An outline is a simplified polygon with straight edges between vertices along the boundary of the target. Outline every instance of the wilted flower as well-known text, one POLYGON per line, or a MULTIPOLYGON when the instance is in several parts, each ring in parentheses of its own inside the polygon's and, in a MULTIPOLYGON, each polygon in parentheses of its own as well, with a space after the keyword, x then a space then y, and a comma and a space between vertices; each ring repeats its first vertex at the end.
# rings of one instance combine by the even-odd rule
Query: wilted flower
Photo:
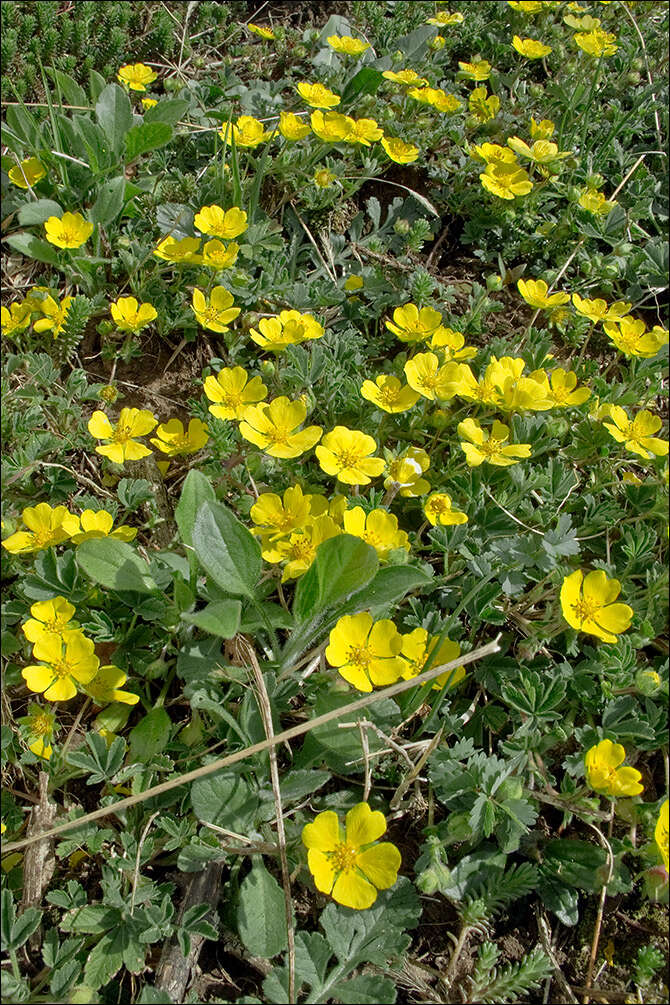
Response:
POLYGON ((600 570, 591 571, 585 576, 581 570, 577 570, 563 579, 560 595, 561 609, 566 620, 572 628, 595 636, 607 643, 614 643, 618 641, 617 636, 629 628, 634 613, 631 607, 622 603, 615 603, 621 589, 621 583, 616 579, 608 579, 604 571, 600 570))

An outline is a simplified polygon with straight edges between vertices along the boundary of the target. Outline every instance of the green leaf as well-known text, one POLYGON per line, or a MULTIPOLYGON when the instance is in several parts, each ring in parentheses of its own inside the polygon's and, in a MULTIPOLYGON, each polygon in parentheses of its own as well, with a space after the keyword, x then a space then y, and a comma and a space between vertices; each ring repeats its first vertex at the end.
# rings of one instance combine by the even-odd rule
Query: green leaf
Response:
POLYGON ((539 877, 538 892, 545 906, 557 916, 560 922, 568 927, 574 927, 579 922, 579 895, 575 889, 565 886, 556 875, 552 873, 551 869, 545 869, 544 865, 540 865, 538 873, 539 877))
POLYGON ((78 546, 76 554, 77 563, 84 573, 94 582, 108 589, 148 594, 158 592, 158 586, 150 575, 146 564, 128 543, 111 538, 85 540, 78 546))
POLYGON ((189 101, 184 99, 177 98, 160 100, 158 104, 146 110, 144 114, 144 124, 159 123, 167 123, 174 126, 182 117, 184 113, 189 107, 189 101))
POLYGON ((16 950, 21 947, 36 930, 39 926, 42 919, 42 912, 35 907, 27 907, 17 918, 12 928, 10 943, 8 947, 9 950, 16 950))
POLYGON ((115 220, 123 208, 125 197, 126 180, 123 174, 106 182, 99 184, 97 190, 97 198, 90 211, 90 218, 93 222, 105 226, 115 220))
POLYGON ((146 763, 156 754, 164 750, 169 742, 172 724, 169 715, 163 707, 156 707, 143 717, 131 731, 129 735, 130 757, 133 762, 146 763))
POLYGON ((219 772, 212 776, 198 780, 191 785, 191 802, 194 811, 199 820, 225 827, 239 833, 244 833, 254 827, 259 805, 258 795, 240 774, 219 772))
POLYGON ((304 622, 318 614, 326 608, 349 599, 354 592, 358 592, 371 581, 378 568, 378 559, 374 549, 359 538, 344 534, 323 542, 318 546, 315 559, 309 569, 299 580, 294 599, 293 612, 297 622, 304 622))
POLYGON ((396 1002, 397 990, 392 980, 386 976, 370 975, 359 975, 338 984, 337 991, 337 1000, 345 1005, 392 1005, 396 1002))
POLYGON ((62 261, 55 247, 27 232, 21 232, 7 237, 5 241, 10 247, 28 257, 53 266, 62 265, 62 261))
POLYGON ((15 922, 16 916, 13 896, 11 891, 7 888, 3 888, 1 894, 0 917, 0 947, 2 952, 6 952, 11 943, 12 936, 12 932, 15 922))
POLYGON ((133 114, 129 98, 123 89, 115 83, 110 83, 101 91, 95 106, 95 112, 97 120, 113 150, 119 153, 122 149, 124 137, 133 126, 133 114))
POLYGON ((363 609, 369 610, 375 619, 387 615, 387 609, 395 604, 413 589, 431 584, 433 578, 423 570, 408 566, 389 566, 379 570, 369 584, 354 594, 338 612, 339 617, 345 613, 354 613, 363 609))
POLYGON ((49 199, 38 199, 37 201, 29 202, 19 208, 18 213, 18 221, 21 226, 26 226, 39 225, 45 222, 49 217, 53 216, 62 217, 63 210, 59 203, 49 199))
POLYGON ((84 982, 95 990, 106 985, 122 966, 123 962, 123 954, 127 941, 126 934, 123 927, 118 927, 111 932, 107 932, 93 948, 88 956, 85 967, 84 976, 84 982))
POLYGON ((269 874, 260 858, 253 862, 251 871, 241 883, 238 919, 238 928, 240 937, 245 947, 251 954, 269 959, 287 949, 287 932, 284 895, 282 889, 275 878, 269 874))
POLYGON ((146 122, 141 125, 132 128, 125 136, 126 152, 126 162, 132 162, 143 154, 166 145, 172 139, 174 131, 171 125, 166 122, 146 122))
POLYGON ((595 893, 601 889, 603 878, 598 872, 606 865, 607 855, 604 849, 582 840, 563 838, 548 842, 544 850, 544 868, 545 876, 549 874, 560 877, 560 883, 595 893))
POLYGON ((205 609, 194 613, 182 613, 181 620, 194 625, 209 634, 220 638, 229 639, 234 637, 239 629, 242 611, 241 600, 228 600, 217 603, 210 603, 205 609))
POLYGON ((66 73, 52 67, 44 67, 47 73, 55 83, 61 94, 65 104, 76 106, 80 108, 87 107, 89 103, 85 92, 77 82, 70 76, 66 73))
POLYGON ((353 78, 349 80, 341 96, 341 101, 342 105, 347 104, 356 98, 362 95, 375 94, 384 79, 380 71, 369 66, 364 66, 357 72, 353 78))
POLYGON ((227 592, 253 598, 257 582, 260 577, 262 564, 260 545, 250 532, 222 502, 206 501, 201 506, 197 514, 193 531, 193 546, 200 563, 217 585, 227 592))
POLYGON ((120 910, 97 904, 91 904, 73 910, 65 915, 59 926, 62 931, 96 935, 101 934, 119 925, 121 920, 120 910))
POLYGON ((92 102, 96 102, 107 83, 104 77, 99 73, 93 69, 89 69, 89 90, 92 102))

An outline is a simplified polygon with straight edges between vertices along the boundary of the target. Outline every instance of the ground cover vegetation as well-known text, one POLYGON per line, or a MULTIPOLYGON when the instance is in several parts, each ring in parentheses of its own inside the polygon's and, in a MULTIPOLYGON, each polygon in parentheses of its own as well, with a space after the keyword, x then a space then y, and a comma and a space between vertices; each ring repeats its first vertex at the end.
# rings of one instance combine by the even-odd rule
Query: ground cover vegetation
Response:
POLYGON ((9 1002, 657 1002, 668 998, 664 981, 668 888, 667 2, 351 3, 3 3, 2 585, 2 995, 9 1002))

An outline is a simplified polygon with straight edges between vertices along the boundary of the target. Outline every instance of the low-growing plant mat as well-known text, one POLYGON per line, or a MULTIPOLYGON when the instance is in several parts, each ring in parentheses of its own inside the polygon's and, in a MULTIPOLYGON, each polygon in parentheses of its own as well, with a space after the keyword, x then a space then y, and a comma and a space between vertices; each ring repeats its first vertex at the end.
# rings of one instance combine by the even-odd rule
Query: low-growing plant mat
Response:
POLYGON ((2 602, 2 997, 9 1002, 206 1003, 665 1002, 668 882, 667 3, 602 3, 3 3, 2 602))

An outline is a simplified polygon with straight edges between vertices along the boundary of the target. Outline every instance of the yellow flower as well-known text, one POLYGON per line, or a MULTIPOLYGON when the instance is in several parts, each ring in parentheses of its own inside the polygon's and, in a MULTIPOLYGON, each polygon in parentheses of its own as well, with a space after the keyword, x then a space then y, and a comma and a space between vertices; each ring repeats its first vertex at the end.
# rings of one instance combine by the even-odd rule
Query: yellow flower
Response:
POLYGON ((431 348, 438 351, 446 362, 457 360, 464 360, 473 358, 477 353, 477 348, 470 346, 466 346, 464 334, 446 326, 440 326, 432 337, 430 343, 431 348))
POLYGON ((595 18, 586 13, 583 17, 575 17, 572 13, 564 16, 563 21, 570 27, 584 31, 589 31, 601 27, 602 22, 599 18, 595 18))
POLYGON ((310 121, 312 130, 317 137, 325 142, 334 143, 346 140, 351 130, 353 123, 353 119, 340 113, 330 111, 326 112, 320 111, 311 112, 310 121))
POLYGON ((307 410, 305 403, 300 400, 292 402, 285 396, 280 396, 267 404, 251 405, 246 408, 239 429, 241 435, 273 457, 286 458, 295 458, 314 447, 321 437, 323 427, 309 426, 302 430, 298 429, 305 419, 307 410))
POLYGON ((483 86, 474 89, 470 95, 468 102, 470 112, 481 122, 491 121, 498 114, 500 107, 500 99, 495 95, 488 96, 487 89, 483 86))
POLYGON ((123 65, 118 71, 117 76, 120 82, 126 85, 129 89, 141 92, 145 91, 148 85, 157 79, 157 73, 147 66, 141 63, 123 65))
POLYGON ((92 680, 99 668, 99 661, 94 654, 94 643, 78 631, 70 631, 63 633, 63 638, 53 635, 43 636, 34 644, 33 656, 42 662, 22 669, 22 675, 29 689, 37 693, 44 693, 44 697, 50 701, 68 701, 78 693, 77 684, 86 685, 92 680))
POLYGON ((353 909, 362 910, 371 906, 376 899, 378 889, 387 889, 395 884, 402 857, 396 846, 388 842, 374 843, 386 831, 386 823, 382 812, 371 811, 367 802, 361 802, 346 814, 346 829, 344 837, 336 812, 326 811, 318 814, 313 823, 305 825, 302 834, 302 842, 308 849, 308 864, 318 890, 331 895, 336 902, 353 909))
POLYGON ((92 698, 95 705, 100 706, 106 705, 112 702, 118 702, 129 705, 136 705, 140 696, 132 692, 120 690, 127 680, 127 675, 117 667, 113 665, 107 665, 100 668, 93 679, 84 686, 86 693, 92 698))
POLYGON ((321 469, 345 484, 356 485, 369 484, 372 478, 381 474, 384 468, 383 458, 369 456, 377 449, 376 441, 370 436, 358 430, 354 430, 338 425, 323 437, 322 443, 315 450, 321 469))
MULTIPOLYGON (((557 368, 551 372, 546 388, 546 392, 554 407, 580 406, 589 398, 591 393, 587 387, 577 387, 577 374, 573 371, 566 372, 563 368, 557 368)), ((546 382, 547 378, 545 371, 540 371, 546 382)), ((533 379, 535 374, 530 374, 533 379)))
POLYGON ((57 596, 51 599, 34 603, 30 609, 31 617, 21 626, 24 634, 29 642, 34 643, 44 636, 55 635, 61 638, 66 630, 71 630, 72 626, 70 623, 75 613, 75 607, 62 596, 57 596))
POLYGON ((258 323, 259 331, 250 328, 251 339, 264 349, 276 353, 283 351, 290 345, 296 345, 308 340, 314 340, 320 338, 324 335, 324 329, 311 314, 302 314, 296 310, 285 310, 275 317, 261 319, 258 323))
POLYGON ((349 131, 345 138, 345 142, 355 144, 370 146, 372 142, 379 140, 383 137, 383 131, 374 119, 366 118, 362 118, 357 120, 352 119, 349 131))
POLYGON ((17 720, 22 727, 21 731, 31 752, 37 756, 49 760, 53 752, 51 744, 55 728, 56 716, 32 701, 28 708, 28 715, 17 720))
POLYGON ((318 546, 324 541, 342 533, 341 529, 333 519, 326 513, 312 519, 301 529, 279 540, 268 549, 264 548, 262 553, 264 558, 270 562, 285 562, 282 577, 282 582, 297 578, 304 574, 315 559, 318 546))
MULTIPOLYGON (((428 659, 432 656, 430 670, 453 661, 460 656, 460 645, 446 637, 438 648, 439 636, 429 636, 427 630, 420 627, 402 637, 401 655, 405 658, 406 666, 402 676, 406 679, 411 679, 422 672, 428 659)), ((437 677, 433 685, 433 690, 440 690, 448 681, 450 689, 465 678, 466 672, 464 666, 459 666, 437 677)))
POLYGON ((411 342, 424 341, 436 332, 442 323, 442 317, 440 312, 428 307, 424 307, 420 310, 414 303, 409 303, 401 307, 396 308, 393 313, 393 322, 385 320, 386 327, 399 339, 404 342, 411 342))
POLYGON ((434 17, 429 18, 426 23, 440 27, 463 23, 464 19, 464 15, 459 12, 451 13, 447 11, 436 12, 434 17))
POLYGON ((512 43, 513 48, 526 59, 540 59, 546 56, 552 52, 551 47, 531 38, 521 39, 519 35, 514 35, 512 43))
POLYGON ((117 301, 110 304, 110 312, 118 330, 136 333, 143 329, 157 317, 157 311, 151 303, 145 302, 138 304, 137 298, 131 297, 119 297, 117 301))
POLYGON ((157 99, 149 98, 142 98, 141 101, 143 108, 148 109, 155 107, 158 103, 157 99))
POLYGON ((654 835, 655 841, 661 855, 665 869, 668 871, 670 867, 669 850, 670 827, 669 820, 669 801, 666 799, 660 807, 659 814, 655 828, 654 835))
POLYGON ((530 123, 530 135, 533 140, 550 140, 555 130, 555 125, 552 120, 544 119, 538 122, 531 116, 530 123))
POLYGON ((247 407, 263 400, 267 394, 267 389, 259 376, 255 376, 249 381, 247 371, 241 367, 237 366, 232 368, 223 368, 216 376, 210 375, 204 380, 204 390, 207 398, 216 404, 209 406, 209 411, 215 416, 224 420, 241 419, 247 407))
POLYGON ((238 243, 232 242, 226 247, 223 242, 217 239, 213 239, 205 243, 203 248, 202 261, 202 265, 218 270, 222 270, 231 267, 236 261, 240 249, 238 243))
POLYGON ((397 517, 384 509, 375 509, 366 514, 365 510, 359 506, 346 511, 343 518, 344 532, 360 538, 373 547, 381 560, 387 559, 390 551, 399 548, 409 551, 410 547, 407 533, 399 529, 397 517))
POLYGON ((592 56, 597 58, 614 54, 618 48, 615 35, 596 28, 589 32, 578 32, 574 37, 575 42, 583 51, 592 56))
POLYGON ((234 239, 246 231, 248 227, 247 213, 238 207, 232 207, 225 212, 218 204, 202 207, 199 212, 194 215, 194 226, 204 234, 224 240, 234 239))
POLYGON ((446 45, 446 40, 443 36, 438 34, 432 39, 428 43, 429 48, 435 51, 441 50, 446 45))
POLYGON ((541 11, 546 7, 556 6, 556 2, 548 2, 548 0, 507 0, 509 6, 518 11, 529 15, 533 15, 541 11))
POLYGON ((526 280, 520 279, 517 283, 517 287, 521 295, 526 302, 530 306, 537 309, 551 309, 570 302, 570 295, 565 292, 559 292, 548 294, 548 286, 546 282, 542 280, 526 280))
POLYGON ((181 456, 196 453, 205 446, 209 438, 206 425, 200 419, 194 418, 189 421, 188 429, 186 432, 180 419, 174 418, 166 423, 159 425, 156 430, 156 438, 151 438, 150 442, 158 449, 169 456, 181 456))
POLYGON ((440 365, 438 358, 433 352, 418 353, 405 363, 404 371, 409 385, 423 397, 429 400, 446 399, 452 398, 454 393, 451 382, 452 371, 450 364, 440 365))
POLYGON ((589 318, 594 324, 603 321, 617 321, 626 316, 631 307, 631 303, 625 302, 615 302, 609 307, 604 299, 599 298, 594 300, 582 299, 577 293, 573 293, 572 300, 574 306, 578 313, 589 318))
POLYGON ((613 603, 619 595, 621 588, 620 581, 608 578, 603 570, 592 571, 585 575, 580 569, 564 578, 560 593, 561 608, 564 618, 572 628, 595 636, 607 643, 617 643, 617 635, 629 629, 633 614, 632 608, 622 603, 613 603))
POLYGON ((450 496, 445 493, 434 493, 424 502, 424 513, 428 521, 434 526, 448 526, 464 524, 468 521, 467 514, 452 508, 452 501, 450 496))
POLYGON ((216 286, 212 290, 208 301, 203 292, 194 287, 192 298, 192 308, 198 322, 203 328, 219 333, 225 332, 229 330, 228 322, 233 320, 241 313, 241 308, 232 307, 233 297, 231 293, 222 286, 216 286))
POLYGON ((33 309, 32 304, 25 302, 21 303, 16 302, 11 304, 9 309, 3 305, 0 310, 2 334, 11 337, 11 336, 26 329, 30 324, 31 316, 33 309))
POLYGON ((244 148, 254 148, 271 137, 272 133, 264 129, 262 122, 252 116, 246 115, 240 115, 236 123, 224 124, 218 134, 227 145, 229 129, 237 147, 244 148))
POLYGON ((33 326, 35 331, 40 333, 51 330, 55 340, 66 325, 68 311, 73 299, 71 296, 64 297, 62 301, 58 302, 48 294, 36 307, 44 316, 34 322, 33 326))
POLYGON ((525 365, 523 358, 503 357, 499 360, 493 355, 484 375, 484 383, 492 385, 498 390, 499 396, 496 403, 499 408, 508 411, 533 410, 546 410, 552 407, 552 401, 549 396, 549 386, 545 371, 537 371, 528 377, 522 376, 525 365))
POLYGON ((408 90, 408 95, 418 101, 422 103, 428 104, 440 111, 446 113, 452 113, 456 111, 461 107, 461 103, 457 97, 447 93, 443 90, 438 88, 424 87, 419 88, 413 87, 408 90))
POLYGON ((327 43, 337 52, 348 55, 360 56, 365 51, 370 48, 370 43, 364 41, 347 35, 341 36, 333 35, 326 38, 327 43))
POLYGON ((643 793, 643 786, 640 782, 642 776, 640 772, 631 767, 619 767, 625 759, 625 750, 623 746, 606 738, 588 750, 585 755, 585 768, 587 781, 591 788, 600 793, 613 797, 631 797, 643 793))
POLYGON ((428 81, 420 76, 412 69, 406 69, 395 72, 388 70, 382 72, 383 77, 395 83, 405 86, 412 86, 421 87, 427 85, 428 81))
POLYGON ((494 419, 490 434, 484 430, 476 420, 469 418, 458 424, 457 430, 459 435, 469 442, 461 442, 461 446, 466 456, 466 460, 469 466, 473 467, 481 465, 485 461, 497 466, 507 466, 518 463, 519 459, 529 457, 531 449, 530 444, 505 444, 509 437, 509 427, 494 419))
POLYGON ((313 177, 313 181, 316 186, 320 188, 326 188, 332 186, 337 179, 335 173, 327 169, 321 169, 316 171, 313 177))
POLYGON ((588 187, 581 195, 578 201, 580 207, 596 215, 607 216, 618 203, 614 200, 608 201, 603 192, 588 187))
POLYGON ((364 281, 362 276, 356 275, 350 275, 344 283, 344 290, 350 292, 359 290, 364 287, 364 281))
POLYGON ((362 397, 371 402, 384 411, 391 413, 401 413, 413 407, 419 399, 420 395, 408 386, 403 384, 397 377, 383 374, 375 378, 374 384, 371 380, 364 380, 360 390, 362 397))
POLYGON ((627 449, 646 459, 650 459, 654 456, 668 456, 668 441, 656 438, 653 434, 660 430, 662 425, 661 418, 646 410, 639 411, 631 422, 623 407, 613 405, 608 408, 608 417, 613 421, 603 423, 614 439, 625 444, 627 449))
POLYGON ((108 417, 101 411, 95 411, 89 420, 88 430, 94 438, 112 441, 95 448, 96 452, 103 456, 107 457, 115 463, 121 464, 128 460, 135 460, 151 455, 151 450, 133 438, 149 434, 158 423, 150 411, 134 408, 122 408, 116 426, 112 426, 108 417))
POLYGON ((421 476, 430 468, 430 458, 426 451, 420 448, 409 447, 401 454, 389 462, 387 468, 387 476, 383 484, 386 489, 395 489, 400 496, 413 498, 421 496, 430 490, 430 483, 421 476))
POLYGON ((341 98, 336 94, 320 83, 311 84, 304 81, 298 84, 296 89, 304 101, 312 107, 319 109, 330 109, 336 106, 340 103, 341 98))
POLYGON ((275 37, 273 32, 269 28, 252 23, 248 23, 246 26, 249 31, 254 34, 265 40, 273 40, 275 37))
POLYGON ((282 497, 274 493, 261 493, 250 511, 250 516, 255 525, 251 533, 262 535, 270 541, 274 541, 306 526, 311 516, 312 495, 304 495, 299 484, 286 489, 282 497))
POLYGON ((136 536, 138 530, 127 525, 121 525, 112 531, 114 517, 105 510, 94 511, 90 509, 85 509, 80 516, 81 531, 72 535, 72 543, 77 545, 86 540, 109 537, 118 539, 130 543, 136 536))
POLYGON ((197 253, 200 247, 200 239, 188 237, 178 239, 168 235, 160 241, 153 253, 156 257, 169 262, 184 264, 201 264, 202 258, 197 253))
POLYGON ((623 483, 632 485, 637 486, 643 484, 642 480, 633 472, 627 471, 622 473, 622 479, 623 483))
POLYGON ((299 118, 296 114, 283 111, 280 112, 279 131, 284 138, 290 141, 296 141, 301 139, 308 135, 311 131, 310 126, 299 118))
POLYGON ((17 531, 1 542, 3 547, 12 554, 36 552, 68 541, 72 535, 78 531, 80 526, 79 518, 68 511, 64 505, 53 508, 48 503, 40 503, 35 506, 25 508, 22 513, 22 521, 28 531, 17 531))
POLYGON ((34 187, 47 173, 46 168, 38 158, 31 157, 21 161, 20 166, 16 165, 8 170, 8 177, 15 185, 23 189, 30 187, 34 187))
POLYGON ((559 151, 557 145, 547 140, 535 140, 531 147, 518 137, 515 136, 507 139, 507 144, 517 154, 541 165, 553 163, 554 161, 564 159, 570 156, 570 151, 559 151))
POLYGON ((385 619, 375 622, 369 612, 363 612, 355 615, 346 615, 340 618, 330 633, 325 655, 330 664, 338 669, 339 674, 361 692, 370 693, 374 686, 383 686, 396 682, 403 674, 406 665, 399 655, 403 641, 392 621, 385 619))
POLYGON ((474 63, 464 62, 459 61, 459 75, 465 78, 478 82, 482 82, 489 79, 492 69, 491 65, 487 60, 482 60, 474 63))
POLYGON ((625 316, 614 322, 605 322, 603 326, 605 331, 613 343, 621 352, 630 357, 653 358, 668 341, 668 333, 659 326, 647 332, 644 321, 629 316, 625 316))
POLYGON ((79 248, 88 240, 94 229, 94 224, 85 220, 80 213, 65 212, 61 218, 54 216, 49 217, 44 224, 46 239, 52 244, 62 249, 79 248))
POLYGON ((528 194, 532 189, 533 185, 527 173, 516 164, 509 164, 492 162, 488 164, 485 172, 479 175, 482 186, 493 195, 506 200, 512 200, 516 197, 528 194))
POLYGON ((482 144, 473 146, 470 150, 470 156, 475 159, 480 160, 488 164, 503 164, 516 165, 518 164, 516 156, 512 150, 507 147, 503 147, 497 144, 486 142, 482 144))

